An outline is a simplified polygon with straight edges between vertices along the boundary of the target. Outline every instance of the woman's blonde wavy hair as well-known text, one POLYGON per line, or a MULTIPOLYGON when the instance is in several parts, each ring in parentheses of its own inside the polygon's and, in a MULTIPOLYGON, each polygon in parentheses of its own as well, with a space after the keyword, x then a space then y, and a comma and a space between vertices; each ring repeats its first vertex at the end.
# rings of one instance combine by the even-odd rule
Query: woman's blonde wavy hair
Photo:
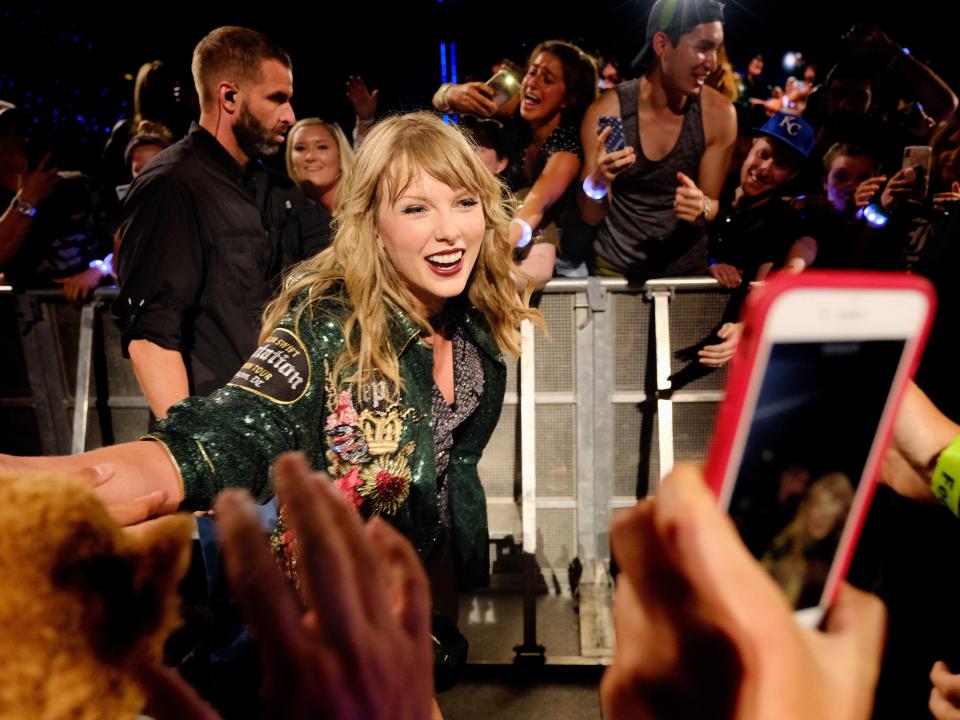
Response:
POLYGON ((368 383, 382 376, 396 392, 401 386, 397 352, 389 343, 390 311, 400 310, 427 333, 432 329, 378 239, 378 214, 382 202, 394 203, 421 171, 455 189, 476 193, 483 207, 486 229, 473 272, 465 288, 466 299, 485 316, 500 350, 518 356, 520 348, 519 323, 527 317, 542 325, 541 313, 529 307, 530 287, 518 294, 515 278, 520 275, 513 261, 508 229, 511 213, 500 181, 485 168, 463 133, 427 111, 385 118, 374 127, 356 154, 353 171, 338 188, 339 213, 334 218, 335 235, 331 247, 297 265, 289 272, 282 291, 265 309, 261 342, 289 312, 299 313, 315 303, 327 300, 348 304, 349 312, 342 325, 345 349, 333 368, 335 378, 350 371, 344 382, 368 383), (309 300, 295 307, 296 299, 306 292, 309 300))

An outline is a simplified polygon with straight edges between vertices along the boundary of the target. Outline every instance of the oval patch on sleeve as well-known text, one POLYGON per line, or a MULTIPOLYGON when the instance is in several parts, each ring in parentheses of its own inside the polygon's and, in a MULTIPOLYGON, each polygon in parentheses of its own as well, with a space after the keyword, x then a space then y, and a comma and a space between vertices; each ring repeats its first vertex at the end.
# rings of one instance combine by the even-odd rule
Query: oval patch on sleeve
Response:
POLYGON ((256 350, 228 384, 262 396, 276 403, 285 404, 295 403, 302 398, 310 384, 311 376, 310 361, 303 343, 297 335, 283 328, 278 328, 272 332, 260 347, 256 350))

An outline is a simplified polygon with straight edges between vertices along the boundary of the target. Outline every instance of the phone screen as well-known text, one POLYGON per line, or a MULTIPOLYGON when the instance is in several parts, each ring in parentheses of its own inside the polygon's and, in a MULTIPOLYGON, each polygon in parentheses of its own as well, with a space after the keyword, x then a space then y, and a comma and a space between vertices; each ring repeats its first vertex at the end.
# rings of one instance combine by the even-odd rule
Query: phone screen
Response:
POLYGON ((905 340, 776 343, 772 346, 728 510, 749 549, 779 583, 796 611, 816 607, 821 599, 904 349, 905 340))

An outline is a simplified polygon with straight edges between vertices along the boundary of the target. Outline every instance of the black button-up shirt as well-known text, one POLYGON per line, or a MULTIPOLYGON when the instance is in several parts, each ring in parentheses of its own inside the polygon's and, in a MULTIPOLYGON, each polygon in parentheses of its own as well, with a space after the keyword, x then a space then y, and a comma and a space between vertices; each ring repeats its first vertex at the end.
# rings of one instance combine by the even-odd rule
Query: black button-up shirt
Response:
POLYGON ((134 183, 125 204, 119 265, 121 290, 113 311, 123 335, 124 353, 132 339, 146 339, 164 348, 181 350, 187 368, 191 394, 208 394, 228 381, 256 346, 262 311, 283 269, 323 248, 329 241, 329 224, 290 182, 253 161, 242 169, 217 140, 195 123, 186 137, 155 157, 134 183))

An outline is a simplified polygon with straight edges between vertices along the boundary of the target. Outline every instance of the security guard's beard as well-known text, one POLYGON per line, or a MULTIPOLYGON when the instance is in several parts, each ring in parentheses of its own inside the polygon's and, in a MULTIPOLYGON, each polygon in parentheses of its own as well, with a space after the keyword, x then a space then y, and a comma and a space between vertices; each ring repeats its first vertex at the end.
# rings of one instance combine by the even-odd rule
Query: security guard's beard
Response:
POLYGON ((276 142, 276 136, 285 132, 286 126, 280 126, 270 129, 266 128, 249 110, 245 102, 240 107, 239 115, 233 127, 234 136, 240 149, 250 158, 265 158, 274 155, 280 150, 281 144, 276 142))

